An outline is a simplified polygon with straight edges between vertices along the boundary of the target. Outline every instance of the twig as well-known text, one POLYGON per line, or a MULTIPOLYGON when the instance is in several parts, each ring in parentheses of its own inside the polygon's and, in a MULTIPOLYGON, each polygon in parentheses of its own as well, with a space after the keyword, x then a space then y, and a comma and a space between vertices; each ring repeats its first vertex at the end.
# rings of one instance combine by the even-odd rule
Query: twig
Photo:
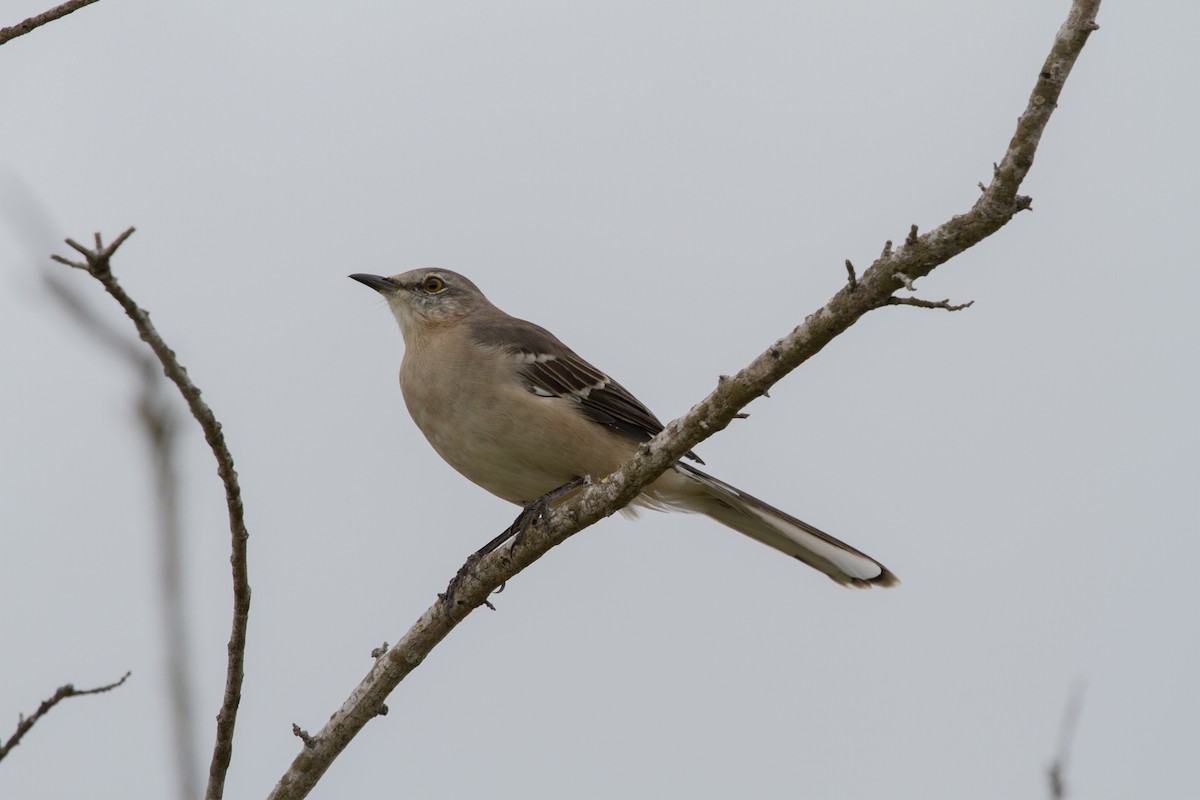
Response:
POLYGON ((888 302, 889 305, 906 305, 931 309, 942 309, 950 311, 959 311, 970 307, 976 302, 972 300, 962 304, 950 304, 949 299, 938 301, 930 301, 909 297, 891 297, 888 302))
POLYGON ((216 737, 205 796, 207 800, 219 800, 223 794, 225 780, 232 755, 232 743, 244 674, 244 658, 251 593, 248 579, 247 546, 248 532, 245 525, 243 503, 232 456, 227 446, 219 423, 171 349, 167 346, 151 323, 148 314, 133 301, 116 280, 111 271, 110 258, 134 230, 130 228, 105 247, 99 233, 95 234, 95 247, 89 249, 70 239, 65 242, 85 257, 83 262, 72 261, 57 255, 51 257, 56 261, 86 271, 100 281, 133 321, 141 337, 153 350, 168 377, 175 383, 201 427, 217 462, 217 470, 225 489, 231 535, 231 560, 234 600, 233 618, 228 646, 226 686, 222 705, 217 717, 216 737))
POLYGON ((1074 686, 1063 715, 1060 728, 1057 752, 1055 760, 1047 770, 1047 777, 1050 787, 1050 800, 1065 800, 1067 795, 1066 786, 1066 773, 1071 746, 1081 712, 1085 686, 1084 682, 1080 681, 1074 686))
POLYGON ((519 547, 504 546, 483 557, 458 585, 457 620, 437 600, 393 647, 377 661, 347 699, 290 765, 270 795, 273 800, 304 798, 344 748, 376 714, 388 695, 468 613, 484 603, 490 593, 574 533, 614 513, 699 442, 727 426, 742 408, 872 310, 886 306, 903 283, 894 277, 898 273, 915 280, 999 230, 1021 209, 1016 192, 1029 169, 1040 138, 1068 74, 1092 30, 1100 0, 1075 0, 1068 19, 1060 30, 996 177, 972 209, 894 250, 889 243, 880 258, 859 278, 856 290, 845 284, 826 304, 731 379, 718 382, 717 388, 683 417, 671 423, 614 473, 588 486, 530 526, 519 547))
POLYGON ((22 739, 37 722, 43 716, 62 700, 72 697, 105 693, 123 685, 132 673, 127 671, 120 679, 112 683, 91 689, 81 690, 76 689, 73 684, 67 684, 58 688, 54 695, 41 703, 36 711, 30 717, 20 716, 15 733, 5 742, 0 742, 0 761, 4 758, 8 753, 20 743, 22 739))
POLYGON ((27 33, 41 26, 58 19, 97 1, 98 0, 71 0, 54 8, 33 17, 28 18, 13 26, 0 29, 0 45, 27 33))
POLYGON ((292 730, 294 736, 301 739, 305 746, 306 747, 311 747, 313 742, 311 735, 297 724, 293 723, 292 730))
POLYGON ((850 260, 846 258, 845 263, 845 267, 848 274, 848 284, 852 291, 856 289, 858 284, 857 275, 854 267, 850 260))
POLYGON ((916 224, 912 224, 908 235, 906 238, 906 246, 914 246, 918 244, 919 237, 918 236, 918 227, 916 224))
POLYGON ((54 272, 44 273, 44 283, 68 314, 86 329, 93 340, 101 343, 134 368, 140 379, 140 396, 137 402, 138 416, 150 450, 156 489, 157 535, 161 605, 161 621, 167 673, 166 690, 172 710, 172 736, 179 796, 183 800, 192 800, 200 795, 200 777, 195 759, 193 695, 189 650, 189 618, 186 612, 182 550, 183 537, 175 447, 179 430, 177 415, 164 393, 166 385, 156 359, 127 334, 100 318, 69 283, 54 272))
POLYGON ((200 796, 201 779, 194 731, 193 694, 189 640, 189 619, 186 612, 184 585, 183 529, 175 446, 179 433, 179 421, 165 396, 161 380, 147 382, 137 407, 148 439, 157 489, 160 593, 163 599, 161 614, 166 661, 167 690, 172 710, 172 732, 180 800, 191 800, 200 796))

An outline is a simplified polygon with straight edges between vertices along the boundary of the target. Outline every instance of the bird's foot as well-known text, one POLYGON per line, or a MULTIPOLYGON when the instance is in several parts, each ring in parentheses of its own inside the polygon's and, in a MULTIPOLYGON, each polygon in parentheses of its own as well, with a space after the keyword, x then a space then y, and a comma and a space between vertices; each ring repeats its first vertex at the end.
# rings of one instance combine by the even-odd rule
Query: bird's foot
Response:
POLYGON ((552 502, 582 486, 588 481, 585 477, 577 477, 527 504, 508 529, 507 534, 513 537, 513 548, 519 546, 530 526, 546 516, 552 502))
MULTIPOLYGON (((452 616, 451 612, 456 607, 463 604, 456 596, 460 585, 467 576, 474 576, 475 567, 484 556, 496 549, 512 535, 506 531, 470 556, 469 556, 449 583, 444 593, 439 596, 442 601, 443 609, 447 616, 452 616)), ((495 611, 494 607, 485 599, 482 604, 495 611)))
MULTIPOLYGON (((462 581, 469 575, 474 576, 474 569, 481 559, 498 548, 511 538, 513 542, 513 549, 519 545, 530 526, 547 514, 552 502, 582 486, 588 481, 585 477, 577 477, 528 503, 510 526, 468 558, 448 585, 444 593, 439 596, 442 601, 444 611, 449 617, 453 609, 462 604, 456 597, 457 591, 462 581)), ((485 599, 482 604, 495 611, 494 606, 485 599)), ((507 582, 502 582, 495 593, 503 591, 507 582)))

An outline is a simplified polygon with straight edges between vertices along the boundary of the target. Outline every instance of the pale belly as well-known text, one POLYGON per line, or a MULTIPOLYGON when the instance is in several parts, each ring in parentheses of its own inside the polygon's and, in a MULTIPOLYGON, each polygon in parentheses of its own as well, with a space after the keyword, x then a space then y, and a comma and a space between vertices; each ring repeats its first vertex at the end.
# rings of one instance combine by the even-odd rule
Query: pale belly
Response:
POLYGON ((636 449, 635 441, 585 418, 572 401, 554 397, 546 398, 527 391, 511 375, 481 374, 480 369, 457 369, 452 373, 462 377, 454 386, 429 378, 428 372, 406 361, 401 372, 402 391, 411 416, 438 454, 462 475, 493 494, 514 503, 524 504, 580 476, 600 478, 612 471, 636 449))

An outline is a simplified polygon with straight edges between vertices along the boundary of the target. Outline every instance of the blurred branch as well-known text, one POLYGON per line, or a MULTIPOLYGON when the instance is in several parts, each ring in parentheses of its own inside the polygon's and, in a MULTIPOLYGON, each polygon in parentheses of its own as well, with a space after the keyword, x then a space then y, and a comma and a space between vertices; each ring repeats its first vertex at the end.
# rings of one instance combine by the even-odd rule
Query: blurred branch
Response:
POLYGON ((1047 771, 1051 800, 1065 800, 1067 795, 1066 786, 1066 774, 1070 751, 1081 712, 1085 686, 1080 680, 1074 686, 1061 722, 1056 758, 1047 771))
POLYGON ((921 236, 914 225, 901 248, 888 247, 862 276, 848 281, 827 303, 732 378, 718 382, 717 388, 683 417, 671 423, 616 472, 587 487, 532 525, 518 546, 511 542, 482 558, 463 574, 451 602, 436 601, 392 648, 377 656, 371 670, 317 734, 305 736, 302 749, 268 797, 279 800, 305 797, 336 758, 370 720, 384 711, 387 696, 467 614, 486 602, 489 594, 571 535, 615 512, 703 439, 724 428, 748 404, 871 311, 894 304, 893 294, 999 230, 1017 213, 1030 207, 1030 199, 1016 194, 1032 163, 1036 149, 1067 77, 1095 25, 1100 0, 1075 0, 1054 42, 1004 156, 973 207, 921 236))
POLYGON ((0 45, 29 32, 43 25, 56 20, 97 1, 98 0, 71 0, 54 8, 33 17, 28 18, 16 25, 0 29, 0 45))
POLYGON ((44 273, 44 284, 67 313, 84 327, 91 337, 133 367, 139 378, 138 416, 149 447, 156 486, 157 535, 163 638, 165 645, 168 699, 171 709, 171 725, 180 800, 192 800, 200 795, 200 777, 195 759, 193 692, 190 670, 188 616, 185 609, 182 542, 183 538, 175 453, 179 427, 177 417, 165 393, 165 383, 156 359, 134 340, 102 319, 68 282, 54 272, 44 273))
POLYGON ((24 736, 38 721, 43 716, 62 700, 72 697, 104 693, 123 685, 132 673, 128 672, 117 681, 94 689, 77 690, 72 683, 60 686, 53 696, 42 702, 34 714, 29 717, 20 715, 16 732, 5 742, 0 742, 0 761, 19 744, 24 736))
POLYGON ((65 242, 84 257, 84 261, 74 261, 55 255, 54 260, 87 272, 97 279, 122 307, 134 323, 142 340, 148 344, 160 362, 167 377, 175 383, 201 427, 217 462, 218 472, 225 489, 231 533, 231 561, 234 595, 234 612, 228 649, 226 687, 221 708, 218 714, 216 736, 205 797, 209 800, 217 800, 223 796, 225 780, 232 755, 232 743, 244 674, 246 634, 251 594, 248 578, 247 547, 248 532, 245 525, 243 503, 232 456, 227 446, 219 423, 171 349, 164 342, 150 321, 148 314, 134 302, 119 284, 111 271, 110 258, 135 229, 129 228, 108 245, 103 245, 100 235, 95 233, 95 247, 90 249, 70 239, 65 242))

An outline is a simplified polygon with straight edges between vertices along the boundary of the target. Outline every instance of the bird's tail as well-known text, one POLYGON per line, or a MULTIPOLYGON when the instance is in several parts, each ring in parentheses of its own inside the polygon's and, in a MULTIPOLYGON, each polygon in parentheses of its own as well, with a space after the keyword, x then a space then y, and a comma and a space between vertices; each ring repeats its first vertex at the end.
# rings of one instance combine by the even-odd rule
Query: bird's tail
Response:
POLYGON ((893 573, 876 560, 807 523, 795 518, 728 484, 687 465, 678 464, 651 488, 653 500, 678 509, 702 513, 735 530, 796 558, 822 572, 839 584, 861 588, 896 585, 899 581, 893 573))

